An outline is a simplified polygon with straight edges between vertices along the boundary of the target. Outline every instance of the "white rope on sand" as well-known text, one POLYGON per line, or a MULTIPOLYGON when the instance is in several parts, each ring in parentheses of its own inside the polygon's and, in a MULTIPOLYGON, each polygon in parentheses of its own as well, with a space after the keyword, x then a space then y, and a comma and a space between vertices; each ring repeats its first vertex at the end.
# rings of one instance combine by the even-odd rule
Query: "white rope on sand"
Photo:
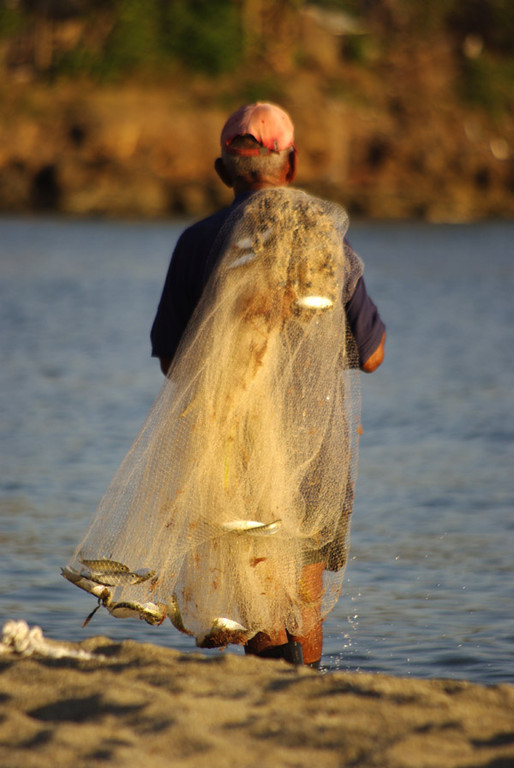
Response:
POLYGON ((104 660, 103 656, 90 653, 82 649, 76 650, 63 643, 56 641, 49 641, 44 637, 41 627, 37 626, 30 627, 24 620, 10 620, 4 624, 0 646, 0 654, 16 654, 22 656, 31 656, 35 654, 51 658, 73 658, 83 660, 104 660))

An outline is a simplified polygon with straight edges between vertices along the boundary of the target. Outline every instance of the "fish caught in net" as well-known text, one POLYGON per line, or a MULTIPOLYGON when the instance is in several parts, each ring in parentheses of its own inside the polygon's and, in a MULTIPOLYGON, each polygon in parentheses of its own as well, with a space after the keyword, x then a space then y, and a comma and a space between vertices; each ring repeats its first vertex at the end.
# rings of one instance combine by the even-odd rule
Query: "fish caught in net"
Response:
POLYGON ((296 635, 309 632, 309 624, 328 614, 338 598, 345 567, 358 452, 357 436, 360 413, 358 355, 343 309, 363 270, 359 258, 345 250, 344 238, 348 223, 344 209, 294 189, 274 188, 255 193, 235 209, 218 237, 218 260, 175 356, 167 378, 141 430, 100 503, 90 527, 62 575, 95 596, 115 617, 137 616, 156 624, 168 617, 179 630, 195 637, 201 647, 246 642, 258 632, 272 633, 282 628, 296 635), (321 586, 308 584, 313 563, 324 567, 321 586))

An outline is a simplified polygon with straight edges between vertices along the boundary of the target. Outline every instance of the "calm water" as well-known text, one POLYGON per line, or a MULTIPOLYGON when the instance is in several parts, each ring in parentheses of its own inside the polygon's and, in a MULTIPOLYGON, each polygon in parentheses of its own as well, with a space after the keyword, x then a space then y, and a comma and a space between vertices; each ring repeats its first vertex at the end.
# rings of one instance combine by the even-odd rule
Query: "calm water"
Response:
MULTIPOLYGON (((483 683, 514 682, 513 538, 514 522, 514 223, 462 225, 358 224, 350 230, 353 244, 365 259, 368 286, 388 326, 387 361, 376 374, 363 377, 363 426, 359 483, 353 523, 351 558, 340 603, 326 622, 324 669, 362 670, 423 677, 464 678, 483 683)), ((0 447, 0 622, 17 617, 42 626, 48 637, 75 640, 98 634, 153 642, 183 650, 194 650, 192 640, 178 634, 168 622, 158 629, 137 621, 119 621, 100 610, 85 630, 80 627, 95 601, 62 579, 59 572, 84 531, 101 496, 132 441, 162 382, 157 363, 149 357, 149 332, 172 246, 182 226, 176 223, 120 223, 0 218, 0 409, 2 436, 0 447)))

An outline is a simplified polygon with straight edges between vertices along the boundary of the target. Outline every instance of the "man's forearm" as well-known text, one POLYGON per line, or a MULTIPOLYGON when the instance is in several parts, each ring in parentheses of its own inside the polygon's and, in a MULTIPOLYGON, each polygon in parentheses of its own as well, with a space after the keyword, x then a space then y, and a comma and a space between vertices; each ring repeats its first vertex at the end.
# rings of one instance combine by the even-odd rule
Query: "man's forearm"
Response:
POLYGON ((377 348, 372 354, 361 366, 361 370, 367 373, 371 373, 375 371, 382 363, 384 359, 385 351, 385 344, 386 334, 384 330, 380 344, 377 348))
POLYGON ((171 358, 159 358, 160 366, 162 373, 166 376, 167 376, 172 360, 171 358))

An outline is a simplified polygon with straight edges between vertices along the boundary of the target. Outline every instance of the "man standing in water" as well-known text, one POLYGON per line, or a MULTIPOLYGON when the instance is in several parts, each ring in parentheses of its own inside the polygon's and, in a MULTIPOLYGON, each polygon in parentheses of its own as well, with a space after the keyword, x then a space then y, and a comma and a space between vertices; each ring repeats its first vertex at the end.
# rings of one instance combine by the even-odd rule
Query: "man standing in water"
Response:
MULTIPOLYGON (((221 133, 221 155, 215 162, 215 169, 222 182, 234 190, 234 200, 232 205, 186 229, 179 239, 173 254, 151 334, 153 356, 159 358, 162 371, 167 375, 185 331, 221 253, 227 236, 218 237, 229 217, 257 192, 271 188, 287 187, 295 179, 297 156, 294 140, 294 127, 289 117, 279 106, 258 103, 245 106, 229 117, 221 133)), ((310 613, 310 630, 302 635, 292 635, 283 627, 270 627, 268 632, 258 632, 245 646, 245 652, 266 657, 281 657, 294 663, 319 664, 322 648, 321 600, 323 571, 343 568, 344 561, 333 564, 328 556, 321 562, 306 562, 302 577, 305 581, 306 604, 310 613)), ((368 295, 361 275, 344 303, 347 323, 355 341, 360 369, 371 374, 384 361, 385 327, 374 304, 368 295)), ((351 512, 353 491, 349 482, 344 514, 347 518, 351 512)), ((345 254, 348 261, 358 260, 346 241, 345 254)), ((344 532, 345 536, 347 524, 345 519, 344 532)))

